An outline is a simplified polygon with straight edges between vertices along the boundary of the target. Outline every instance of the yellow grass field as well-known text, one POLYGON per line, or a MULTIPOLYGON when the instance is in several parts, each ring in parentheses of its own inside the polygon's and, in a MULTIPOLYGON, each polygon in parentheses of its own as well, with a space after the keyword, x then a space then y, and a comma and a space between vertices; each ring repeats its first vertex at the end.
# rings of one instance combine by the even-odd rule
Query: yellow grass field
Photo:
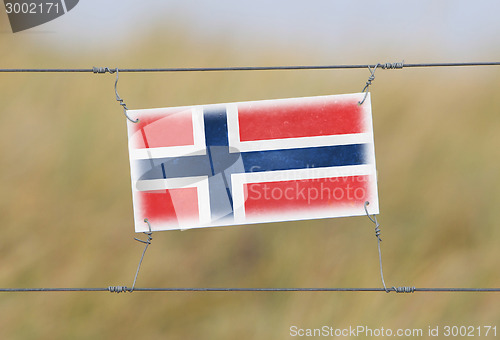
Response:
MULTIPOLYGON (((131 285, 144 244, 134 241, 131 194, 125 118, 113 95, 114 75, 95 75, 91 73, 0 74, 0 287, 106 287, 112 285, 131 285)), ((382 248, 386 283, 390 286, 489 288, 500 287, 500 234, 498 210, 500 203, 500 97, 498 93, 499 69, 494 67, 468 68, 379 70, 371 88, 381 214, 382 248)), ((289 339, 291 326, 302 328, 365 326, 375 328, 421 328, 426 335, 429 326, 497 326, 500 333, 500 293, 417 293, 291 292, 269 293, 229 292, 153 293, 64 292, 60 293, 0 293, 0 339, 289 339)), ((374 225, 365 217, 334 219, 155 233, 140 272, 137 287, 381 287, 374 225)), ((117 90, 131 109, 361 92, 369 74, 368 70, 342 71, 296 71, 121 74, 117 90)), ((202 56, 192 52, 195 44, 179 32, 178 38, 156 43, 154 35, 139 46, 120 46, 116 53, 96 58, 90 53, 66 58, 64 53, 33 43, 33 36, 25 36, 13 42, 9 34, 0 34, 0 68, 31 67, 145 67, 269 65, 307 61, 305 53, 293 59, 274 53, 253 61, 243 60, 222 41, 202 56)))

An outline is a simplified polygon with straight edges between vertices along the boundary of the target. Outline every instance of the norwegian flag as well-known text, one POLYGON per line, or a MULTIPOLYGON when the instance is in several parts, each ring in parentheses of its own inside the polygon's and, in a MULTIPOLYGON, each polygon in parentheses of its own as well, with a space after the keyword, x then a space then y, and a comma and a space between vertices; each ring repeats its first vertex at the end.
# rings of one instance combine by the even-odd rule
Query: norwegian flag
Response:
POLYGON ((130 116, 139 119, 138 123, 128 122, 129 147, 134 211, 136 232, 148 231, 148 227, 143 221, 147 218, 153 230, 167 230, 348 216, 364 215, 364 201, 370 201, 370 213, 378 214, 378 200, 370 96, 359 106, 364 94, 353 94, 183 107, 127 111, 130 116))

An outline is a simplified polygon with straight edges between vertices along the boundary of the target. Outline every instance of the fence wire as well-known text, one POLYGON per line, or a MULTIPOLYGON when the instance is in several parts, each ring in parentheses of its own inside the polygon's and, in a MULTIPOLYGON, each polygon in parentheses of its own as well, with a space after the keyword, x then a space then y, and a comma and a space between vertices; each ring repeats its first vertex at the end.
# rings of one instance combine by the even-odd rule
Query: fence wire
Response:
POLYGON ((229 71, 260 71, 283 70, 323 70, 346 69, 362 69, 378 67, 384 69, 420 68, 429 67, 441 67, 494 66, 500 66, 500 62, 455 62, 433 63, 411 63, 397 62, 394 63, 358 64, 328 65, 307 65, 285 66, 246 66, 224 67, 189 67, 167 68, 114 68, 104 67, 82 68, 12 68, 10 69, 6 68, 0 69, 0 72, 7 73, 113 73, 117 70, 121 72, 202 72, 229 71))
POLYGON ((428 288, 406 287, 400 287, 396 290, 392 289, 388 291, 383 288, 177 288, 173 287, 163 288, 144 288, 136 287, 132 290, 123 286, 112 286, 105 288, 0 288, 0 292, 10 293, 19 292, 114 292, 112 293, 133 292, 381 292, 388 293, 392 292, 399 293, 438 293, 442 292, 459 293, 497 292, 500 292, 500 288, 428 288))

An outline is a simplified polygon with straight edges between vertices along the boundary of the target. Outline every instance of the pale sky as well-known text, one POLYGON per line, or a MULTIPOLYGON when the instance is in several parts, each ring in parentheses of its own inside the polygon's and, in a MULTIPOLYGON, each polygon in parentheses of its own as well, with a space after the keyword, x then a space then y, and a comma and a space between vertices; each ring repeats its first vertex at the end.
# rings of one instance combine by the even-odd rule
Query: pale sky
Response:
MULTIPOLYGON (((499 60, 500 20, 500 0, 383 0, 379 1, 353 0, 314 0, 310 1, 288 0, 205 0, 197 1, 175 0, 114 1, 106 0, 80 0, 79 4, 66 15, 51 22, 20 34, 37 34, 41 42, 65 47, 71 45, 73 51, 107 47, 111 48, 125 44, 132 45, 142 39, 158 23, 170 23, 190 31, 192 36, 205 42, 221 37, 245 53, 252 53, 260 49, 294 48, 311 51, 311 55, 343 55, 350 58, 345 62, 362 62, 374 55, 398 60, 407 57, 411 62, 422 61, 444 61, 499 60)), ((160 32, 167 35, 175 32, 160 32)))

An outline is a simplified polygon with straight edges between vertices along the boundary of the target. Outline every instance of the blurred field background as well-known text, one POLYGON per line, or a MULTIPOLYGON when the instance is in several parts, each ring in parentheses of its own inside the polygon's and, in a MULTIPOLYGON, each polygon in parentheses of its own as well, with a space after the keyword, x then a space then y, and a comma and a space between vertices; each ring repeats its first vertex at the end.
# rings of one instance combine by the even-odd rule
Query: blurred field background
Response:
MULTIPOLYGON (((131 285, 143 246, 134 239, 125 117, 113 96, 114 75, 74 74, 5 74, 0 74, 0 179, 2 186, 0 193, 0 287, 106 287, 110 285, 131 285)), ((500 204, 499 154, 500 100, 498 93, 499 68, 467 68, 378 70, 371 90, 381 211, 382 245, 385 278, 388 286, 445 287, 500 287, 498 208, 500 204)), ((103 293, 0 293, 0 339, 288 339, 290 326, 313 328, 327 325, 341 328, 360 325, 376 328, 423 328, 439 325, 500 325, 499 295, 495 293, 418 293, 402 295, 379 293, 150 293, 115 294, 103 293)), ((381 287, 374 225, 365 217, 156 233, 141 268, 137 287, 381 287)), ((120 45, 108 53, 58 51, 36 43, 37 35, 24 35, 14 41, 10 33, 0 34, 0 67, 159 67, 306 64, 331 63, 305 50, 264 50, 248 59, 223 38, 200 43, 185 26, 173 23, 152 27, 150 33, 134 43, 120 45), (157 32, 176 32, 165 36, 157 32)), ((153 74, 120 74, 119 93, 131 109, 360 92, 369 74, 367 70, 338 71, 297 71, 153 74)), ((370 63, 400 60, 374 60, 371 54, 350 62, 370 63)), ((8 30, 5 17, 0 16, 1 29, 8 30)))

